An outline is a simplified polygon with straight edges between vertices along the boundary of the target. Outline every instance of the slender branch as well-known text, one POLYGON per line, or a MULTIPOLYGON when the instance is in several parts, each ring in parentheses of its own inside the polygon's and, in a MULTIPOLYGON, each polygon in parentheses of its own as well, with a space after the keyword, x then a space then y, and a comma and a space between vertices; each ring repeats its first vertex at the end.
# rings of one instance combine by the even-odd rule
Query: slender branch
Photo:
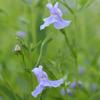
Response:
POLYGON ((35 66, 39 66, 38 65, 40 61, 42 56, 43 50, 44 45, 48 42, 52 40, 47 38, 45 39, 44 40, 41 45, 40 52, 37 62, 35 66))
POLYGON ((24 67, 25 72, 27 68, 25 61, 25 58, 23 53, 21 53, 23 62, 25 69, 24 67))
POLYGON ((35 66, 38 66, 39 62, 40 62, 43 50, 44 43, 42 42, 40 50, 40 52, 37 62, 35 66))
POLYGON ((77 57, 76 53, 73 49, 73 48, 70 43, 68 39, 68 37, 65 31, 64 30, 60 30, 61 32, 64 36, 67 44, 71 52, 71 53, 74 58, 76 66, 76 68, 78 64, 77 63, 77 57))

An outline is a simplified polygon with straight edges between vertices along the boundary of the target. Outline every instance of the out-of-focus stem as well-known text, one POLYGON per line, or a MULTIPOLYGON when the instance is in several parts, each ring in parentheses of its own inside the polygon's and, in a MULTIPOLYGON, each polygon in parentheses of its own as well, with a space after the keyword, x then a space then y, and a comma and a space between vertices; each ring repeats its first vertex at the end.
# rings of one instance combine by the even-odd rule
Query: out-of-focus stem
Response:
POLYGON ((27 67, 25 62, 25 58, 23 53, 21 53, 24 66, 24 70, 26 71, 27 67))
POLYGON ((40 62, 42 56, 43 50, 44 45, 48 42, 52 40, 47 38, 45 39, 44 39, 42 43, 40 48, 40 52, 37 62, 35 66, 39 66, 38 65, 40 62))
POLYGON ((64 0, 60 1, 62 0, 58 1, 65 6, 70 12, 73 16, 74 14, 74 12, 67 3, 66 4, 64 0))
POLYGON ((65 31, 64 30, 60 30, 61 32, 64 36, 67 44, 71 52, 71 53, 74 58, 76 67, 77 67, 77 57, 76 53, 73 49, 73 48, 70 43, 68 39, 68 37, 65 31))
POLYGON ((38 65, 41 59, 43 50, 44 42, 42 42, 40 50, 40 52, 37 62, 35 66, 39 66, 38 65))

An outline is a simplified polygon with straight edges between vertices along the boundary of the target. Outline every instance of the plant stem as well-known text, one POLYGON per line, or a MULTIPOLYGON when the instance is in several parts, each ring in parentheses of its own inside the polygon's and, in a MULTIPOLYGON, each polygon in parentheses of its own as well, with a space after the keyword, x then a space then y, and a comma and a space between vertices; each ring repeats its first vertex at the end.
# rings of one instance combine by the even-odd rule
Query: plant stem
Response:
POLYGON ((76 67, 77 67, 78 63, 77 65, 77 55, 75 51, 74 52, 73 48, 70 43, 68 39, 68 37, 65 31, 64 30, 60 30, 61 32, 64 36, 67 44, 71 52, 71 53, 74 58, 76 67))
POLYGON ((73 16, 74 14, 74 12, 71 8, 67 3, 64 2, 67 2, 63 0, 61 1, 62 0, 58 1, 65 6, 73 16))
POLYGON ((21 53, 22 57, 22 60, 24 65, 24 69, 26 72, 27 67, 25 62, 25 58, 23 53, 21 53))
POLYGON ((39 66, 38 65, 41 59, 43 51, 43 48, 46 42, 48 42, 48 39, 44 39, 42 43, 40 48, 40 52, 37 62, 35 66, 39 66))
POLYGON ((43 50, 43 46, 44 46, 43 42, 42 42, 40 50, 40 52, 37 62, 35 66, 39 66, 38 65, 41 59, 43 50))
POLYGON ((42 43, 40 48, 40 52, 37 62, 35 66, 39 66, 38 65, 40 62, 42 56, 43 50, 43 48, 45 44, 50 42, 51 41, 53 40, 50 38, 45 38, 42 43))

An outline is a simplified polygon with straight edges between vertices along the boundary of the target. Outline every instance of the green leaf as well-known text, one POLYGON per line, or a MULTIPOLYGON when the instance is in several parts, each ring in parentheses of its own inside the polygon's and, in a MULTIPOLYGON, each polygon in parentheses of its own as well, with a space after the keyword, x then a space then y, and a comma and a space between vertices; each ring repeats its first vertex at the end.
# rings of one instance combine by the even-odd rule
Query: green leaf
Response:
POLYGON ((79 0, 79 2, 81 5, 85 5, 88 1, 89 0, 79 0))
POLYGON ((79 0, 80 8, 81 9, 85 8, 91 5, 89 4, 92 4, 93 0, 79 0))
MULTIPOLYGON (((12 92, 14 91, 12 91, 5 85, 0 84, 0 93, 4 94, 4 97, 6 95, 9 99, 10 100, 17 100, 16 96, 17 95, 12 92)), ((21 100, 20 98, 19 100, 21 100)))

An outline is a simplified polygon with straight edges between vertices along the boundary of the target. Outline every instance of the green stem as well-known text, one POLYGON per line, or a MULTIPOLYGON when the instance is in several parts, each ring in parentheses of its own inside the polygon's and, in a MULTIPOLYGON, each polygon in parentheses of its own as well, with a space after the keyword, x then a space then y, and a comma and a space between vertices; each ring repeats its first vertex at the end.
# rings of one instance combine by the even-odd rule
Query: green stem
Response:
POLYGON ((42 42, 40 50, 40 52, 37 62, 35 66, 39 66, 38 65, 41 59, 43 50, 44 43, 42 42))
POLYGON ((22 60, 24 65, 24 69, 26 72, 27 67, 25 62, 25 58, 23 53, 21 53, 22 57, 22 60))
MULTIPOLYGON (((61 31, 65 37, 66 41, 66 43, 67 43, 72 54, 75 60, 76 67, 78 67, 77 58, 77 54, 76 53, 78 52, 75 52, 69 42, 66 32, 63 30, 61 30, 61 31)), ((75 21, 75 25, 76 23, 76 14, 71 7, 67 4, 65 0, 60 1, 62 0, 58 1, 63 4, 69 11, 73 16, 75 21)), ((74 41, 75 43, 76 46, 76 40, 74 41)), ((77 26, 76 25, 76 27, 77 27, 77 26)))
POLYGON ((67 44, 71 52, 71 53, 74 58, 76 67, 77 67, 78 63, 77 65, 77 55, 75 51, 74 52, 73 48, 70 43, 68 39, 68 37, 65 31, 64 30, 60 30, 61 32, 64 36, 67 44))
POLYGON ((62 0, 58 1, 65 6, 73 16, 74 14, 74 12, 71 8, 67 3, 64 2, 67 2, 63 0, 61 1, 62 0))
POLYGON ((39 66, 38 65, 40 62, 42 56, 43 50, 43 48, 45 44, 50 42, 52 39, 50 38, 45 38, 42 43, 40 48, 40 52, 37 62, 35 66, 39 66))
MULTIPOLYGON (((33 30, 33 11, 32 4, 27 4, 27 16, 29 20, 29 23, 27 23, 27 27, 28 37, 28 44, 31 45, 29 44, 33 42, 33 38, 32 34, 33 30)), ((31 0, 30 2, 32 2, 31 0)))
MULTIPOLYGON (((26 71, 27 67, 25 62, 25 58, 23 53, 21 53, 23 63, 24 67, 24 70, 27 75, 26 71)), ((26 91, 25 87, 24 90, 25 91, 26 91)), ((25 95, 24 93, 24 97, 25 99, 25 95)))
POLYGON ((43 50, 43 48, 46 42, 48 42, 48 39, 45 39, 42 43, 40 48, 40 52, 37 62, 35 66, 39 66, 38 65, 40 62, 42 56, 43 50))

